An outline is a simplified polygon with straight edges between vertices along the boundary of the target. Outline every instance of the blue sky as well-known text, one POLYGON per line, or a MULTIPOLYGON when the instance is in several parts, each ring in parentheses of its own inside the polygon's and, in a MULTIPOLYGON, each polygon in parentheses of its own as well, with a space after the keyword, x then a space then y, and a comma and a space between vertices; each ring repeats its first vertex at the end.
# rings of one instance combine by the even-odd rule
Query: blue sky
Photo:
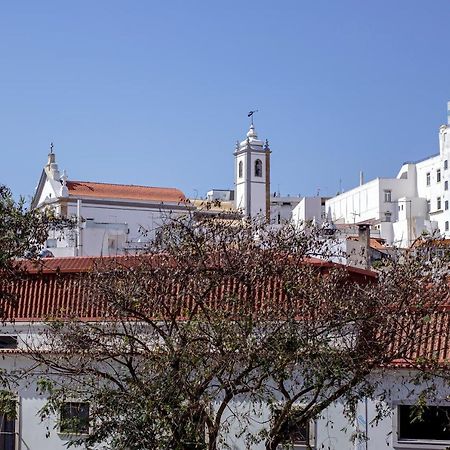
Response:
POLYGON ((208 189, 233 187, 233 150, 235 141, 244 137, 248 127, 247 111, 260 109, 254 121, 261 138, 269 138, 272 150, 272 190, 301 195, 335 195, 341 178, 344 190, 357 185, 361 169, 367 178, 395 176, 403 161, 418 159, 438 152, 438 127, 446 121, 446 103, 450 98, 450 59, 448 55, 450 4, 449 0, 364 0, 225 1, 127 1, 103 0, 75 2, 36 0, 1 3, 0 12, 0 183, 10 186, 15 195, 32 195, 47 156, 50 141, 54 142, 58 163, 68 171, 69 179, 179 187, 189 196, 204 195, 208 189))

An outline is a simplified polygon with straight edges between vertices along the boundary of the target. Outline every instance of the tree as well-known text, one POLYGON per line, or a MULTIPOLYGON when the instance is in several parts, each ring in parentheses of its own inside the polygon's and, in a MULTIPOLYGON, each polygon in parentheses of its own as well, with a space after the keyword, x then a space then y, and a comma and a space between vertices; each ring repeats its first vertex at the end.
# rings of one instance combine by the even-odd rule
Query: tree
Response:
MULTIPOLYGON (((58 218, 49 212, 27 209, 23 197, 16 202, 13 197, 10 190, 6 187, 0 184, 0 270, 4 282, 3 285, 10 283, 21 274, 20 258, 33 259, 37 258, 40 251, 47 237, 50 229, 61 229, 70 225, 71 221, 58 218)), ((4 303, 14 301, 14 296, 0 285, 0 314, 2 319, 4 318, 3 309, 4 303)))
POLYGON ((295 427, 316 418, 334 401, 343 400, 350 418, 360 399, 373 396, 380 387, 371 374, 401 359, 425 371, 429 365, 424 354, 417 354, 418 345, 436 338, 437 327, 430 326, 447 295, 446 271, 437 261, 424 265, 419 256, 407 255, 399 262, 391 261, 377 274, 341 266, 311 257, 327 250, 320 229, 300 231, 291 225, 275 231, 253 223, 210 220, 195 223, 178 218, 168 224, 146 255, 100 263, 96 270, 78 280, 88 306, 102 320, 83 321, 67 312, 65 317, 48 321, 44 336, 46 352, 42 352, 39 344, 31 349, 40 369, 50 373, 40 381, 49 398, 41 416, 55 413, 68 397, 90 404, 91 434, 72 440, 69 445, 91 445, 103 443, 109 448, 146 449, 215 449, 226 446, 230 433, 238 434, 250 445, 263 440, 267 450, 273 450, 288 442, 295 427), (235 405, 242 399, 251 407, 244 410, 235 405))
MULTIPOLYGON (((20 258, 36 259, 51 228, 61 228, 65 226, 70 226, 70 221, 62 221, 54 216, 41 211, 27 209, 23 197, 16 202, 13 197, 10 190, 5 185, 0 185, 0 273, 1 277, 0 290, 0 318, 3 322, 8 319, 5 311, 5 307, 14 303, 16 296, 11 287, 22 274, 20 258)), ((17 400, 15 395, 10 392, 11 380, 1 370, 0 375, 0 382, 7 390, 0 390, 0 412, 10 419, 14 419, 17 411, 17 400)))

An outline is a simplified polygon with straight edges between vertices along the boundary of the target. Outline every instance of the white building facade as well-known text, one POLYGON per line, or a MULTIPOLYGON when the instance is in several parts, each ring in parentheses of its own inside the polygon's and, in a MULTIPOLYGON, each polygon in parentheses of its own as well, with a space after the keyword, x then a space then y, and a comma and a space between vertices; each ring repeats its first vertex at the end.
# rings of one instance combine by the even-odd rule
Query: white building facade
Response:
POLYGON ((450 155, 450 125, 442 125, 439 131, 440 150, 438 154, 416 162, 408 162, 403 165, 396 178, 379 178, 363 184, 328 200, 325 205, 327 218, 338 224, 369 223, 374 230, 378 230, 388 244, 400 247, 409 247, 419 237, 423 234, 435 234, 445 238, 450 238, 449 184, 450 180, 448 162, 450 155))
POLYGON ((60 174, 55 154, 51 152, 48 156, 48 163, 44 168, 32 202, 32 207, 50 210, 61 217, 73 219, 75 226, 63 232, 51 232, 44 248, 54 256, 110 256, 135 253, 144 248, 147 243, 156 237, 159 228, 172 217, 190 213, 193 209, 187 201, 183 193, 179 189, 115 184, 68 180, 66 173, 60 174))

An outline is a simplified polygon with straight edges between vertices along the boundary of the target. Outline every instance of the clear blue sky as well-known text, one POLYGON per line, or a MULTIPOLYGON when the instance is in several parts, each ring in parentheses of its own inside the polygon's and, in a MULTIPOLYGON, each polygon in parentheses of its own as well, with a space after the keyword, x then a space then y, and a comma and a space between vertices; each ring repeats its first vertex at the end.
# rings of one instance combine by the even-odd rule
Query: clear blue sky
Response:
POLYGON ((52 140, 61 169, 66 167, 70 179, 178 187, 188 195, 204 195, 209 188, 231 188, 233 184, 233 150, 235 141, 244 137, 248 127, 247 111, 256 108, 260 110, 254 121, 261 138, 269 138, 272 150, 272 190, 301 195, 336 194, 341 179, 344 190, 357 185, 360 168, 368 179, 380 176, 395 176, 403 161, 418 159, 438 152, 438 127, 446 121, 446 103, 450 98, 450 59, 448 52, 450 29, 450 2, 446 0, 325 0, 129 1, 59 1, 29 1, 2 2, 0 9, 0 183, 9 185, 15 194, 32 195, 52 140))

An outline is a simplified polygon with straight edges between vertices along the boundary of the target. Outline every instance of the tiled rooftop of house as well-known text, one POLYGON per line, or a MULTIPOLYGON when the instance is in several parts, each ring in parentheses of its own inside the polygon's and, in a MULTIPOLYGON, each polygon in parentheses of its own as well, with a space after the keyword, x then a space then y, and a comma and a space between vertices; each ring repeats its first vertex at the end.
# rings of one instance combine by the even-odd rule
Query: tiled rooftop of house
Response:
POLYGON ((118 199, 144 201, 163 202, 168 202, 177 203, 186 201, 185 196, 181 190, 174 188, 155 187, 131 185, 127 185, 81 181, 67 181, 67 186, 70 196, 97 198, 118 199))

